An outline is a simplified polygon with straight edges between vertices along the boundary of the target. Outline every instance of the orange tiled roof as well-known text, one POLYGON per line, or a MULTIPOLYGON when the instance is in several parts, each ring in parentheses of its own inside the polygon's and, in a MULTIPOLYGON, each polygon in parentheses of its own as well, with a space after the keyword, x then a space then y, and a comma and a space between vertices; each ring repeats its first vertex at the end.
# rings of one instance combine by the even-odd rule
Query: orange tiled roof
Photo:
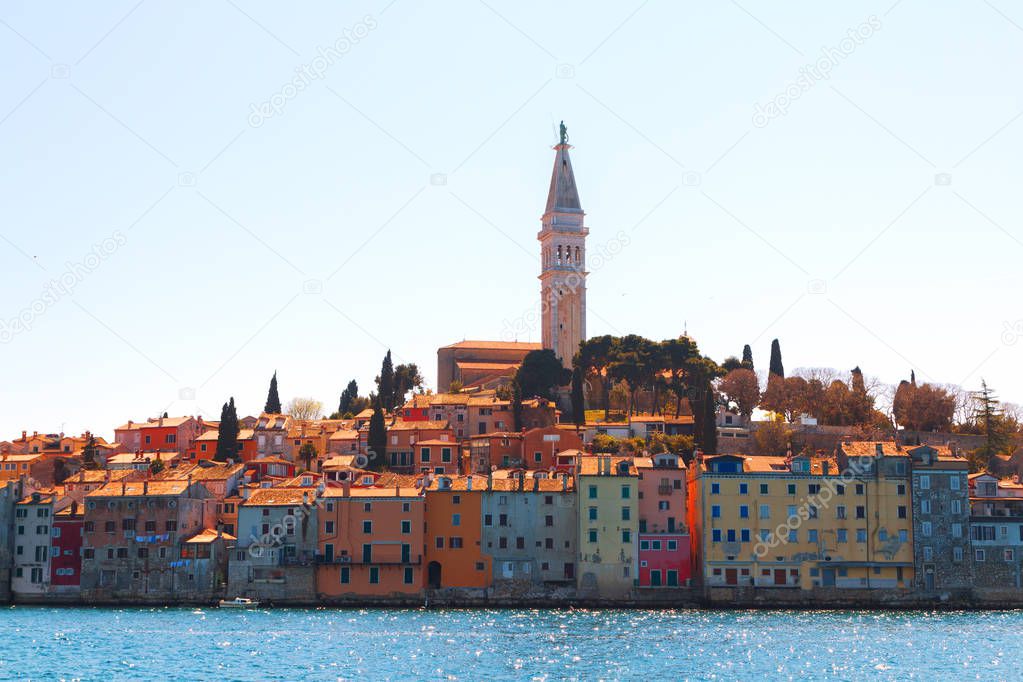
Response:
POLYGON ((217 531, 213 529, 204 529, 184 542, 187 544, 208 544, 215 541, 219 538, 229 542, 237 541, 237 538, 229 534, 217 531))
POLYGON ((388 426, 387 430, 403 431, 414 430, 445 430, 449 428, 449 421, 402 421, 400 420, 388 426))
POLYGON ((542 349, 542 344, 538 343, 497 341, 474 340, 464 340, 444 347, 441 349, 467 349, 490 350, 519 350, 525 352, 542 349))
POLYGON ((315 499, 309 488, 260 488, 252 493, 244 504, 248 506, 293 506, 303 504, 304 502, 313 503, 315 499))
POLYGON ((189 486, 187 481, 149 481, 147 486, 147 481, 122 481, 109 483, 86 495, 87 498, 100 497, 118 497, 165 496, 179 496, 187 491, 189 486))

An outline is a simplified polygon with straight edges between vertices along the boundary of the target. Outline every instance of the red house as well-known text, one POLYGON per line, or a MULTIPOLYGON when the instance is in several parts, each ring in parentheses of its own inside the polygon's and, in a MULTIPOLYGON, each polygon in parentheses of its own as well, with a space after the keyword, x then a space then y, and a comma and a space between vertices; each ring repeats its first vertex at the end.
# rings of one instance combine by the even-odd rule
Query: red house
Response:
POLYGON ((51 593, 77 592, 80 587, 81 575, 84 520, 84 511, 78 502, 72 502, 71 505, 56 513, 54 517, 52 532, 52 552, 50 566, 50 577, 51 593))

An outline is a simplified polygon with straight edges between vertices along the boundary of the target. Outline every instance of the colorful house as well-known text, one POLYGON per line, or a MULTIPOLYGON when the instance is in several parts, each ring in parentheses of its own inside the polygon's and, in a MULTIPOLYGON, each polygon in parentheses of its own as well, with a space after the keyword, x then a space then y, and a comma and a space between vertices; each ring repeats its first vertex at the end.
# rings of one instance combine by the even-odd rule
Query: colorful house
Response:
POLYGON ((421 488, 368 488, 352 487, 347 481, 343 486, 327 488, 324 492, 318 517, 319 546, 317 558, 316 589, 319 598, 325 600, 359 597, 408 597, 420 594, 423 588, 425 499, 421 488))
POLYGON ((726 455, 698 457, 689 469, 690 526, 694 550, 694 577, 714 599, 713 588, 728 587, 787 588, 809 590, 821 588, 907 589, 913 581, 913 556, 909 461, 905 455, 891 456, 886 453, 835 459, 820 455, 781 457, 726 455))
POLYGON ((487 481, 485 477, 471 476, 433 476, 426 487, 425 528, 426 552, 426 587, 433 589, 454 587, 459 588, 486 588, 491 585, 493 572, 491 557, 481 548, 482 526, 482 499, 487 481))
POLYGON ((639 545, 639 587, 674 587, 687 585, 691 577, 691 555, 690 538, 686 524, 687 513, 686 500, 686 468, 680 457, 671 453, 661 453, 650 457, 636 457, 635 464, 638 473, 639 545))
POLYGON ((616 598, 629 597, 638 579, 638 473, 630 458, 599 455, 582 457, 579 464, 578 487, 579 560, 578 587, 581 596, 616 598))

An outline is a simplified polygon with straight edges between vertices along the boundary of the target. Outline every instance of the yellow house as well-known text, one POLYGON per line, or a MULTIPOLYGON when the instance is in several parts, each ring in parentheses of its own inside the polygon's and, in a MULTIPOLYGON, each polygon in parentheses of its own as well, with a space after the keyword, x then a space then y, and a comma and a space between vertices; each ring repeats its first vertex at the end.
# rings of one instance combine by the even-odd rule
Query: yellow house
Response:
POLYGON ((720 455, 699 458, 690 469, 689 486, 694 580, 708 592, 715 587, 796 588, 807 590, 819 588, 909 589, 913 580, 911 497, 908 490, 909 458, 901 454, 837 459, 821 455, 788 457, 720 455))
POLYGON ((578 479, 579 559, 578 586, 581 596, 612 598, 630 595, 638 577, 638 478, 636 469, 631 458, 598 455, 580 457, 578 479))

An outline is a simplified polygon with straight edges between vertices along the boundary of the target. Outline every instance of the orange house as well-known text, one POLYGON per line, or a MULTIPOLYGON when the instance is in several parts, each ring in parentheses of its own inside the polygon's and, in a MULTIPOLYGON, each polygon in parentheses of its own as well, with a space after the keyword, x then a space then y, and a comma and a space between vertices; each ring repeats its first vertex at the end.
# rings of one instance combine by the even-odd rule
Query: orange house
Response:
POLYGON ((556 454, 568 450, 581 450, 584 446, 583 440, 579 432, 573 427, 567 427, 563 425, 536 428, 525 431, 523 435, 523 466, 530 469, 551 469, 557 465, 556 454))
POLYGON ((488 482, 485 477, 471 476, 439 476, 430 481, 426 494, 425 534, 426 550, 426 587, 433 589, 452 587, 467 588, 488 588, 492 583, 492 558, 481 550, 482 525, 482 494, 488 482))
POLYGON ((0 456, 0 481, 17 480, 22 476, 29 476, 32 465, 43 459, 43 454, 9 454, 0 456))
MULTIPOLYGON (((449 441, 455 449, 455 440, 454 433, 446 421, 421 421, 405 422, 398 420, 389 425, 387 429, 387 442, 385 455, 391 470, 410 473, 418 470, 417 443, 421 441, 449 441)), ((457 453, 454 458, 457 462, 457 453)))
POLYGON ((423 572, 425 499, 420 488, 356 488, 346 483, 341 487, 330 487, 323 492, 319 514, 318 549, 316 579, 318 596, 322 599, 350 597, 395 597, 419 595, 423 586, 423 572))
MULTIPOLYGON (((188 458, 193 461, 210 460, 215 456, 219 434, 219 430, 209 430, 196 438, 192 447, 188 452, 188 458)), ((257 457, 256 441, 252 429, 240 429, 238 438, 240 461, 245 462, 251 461, 257 457)))

